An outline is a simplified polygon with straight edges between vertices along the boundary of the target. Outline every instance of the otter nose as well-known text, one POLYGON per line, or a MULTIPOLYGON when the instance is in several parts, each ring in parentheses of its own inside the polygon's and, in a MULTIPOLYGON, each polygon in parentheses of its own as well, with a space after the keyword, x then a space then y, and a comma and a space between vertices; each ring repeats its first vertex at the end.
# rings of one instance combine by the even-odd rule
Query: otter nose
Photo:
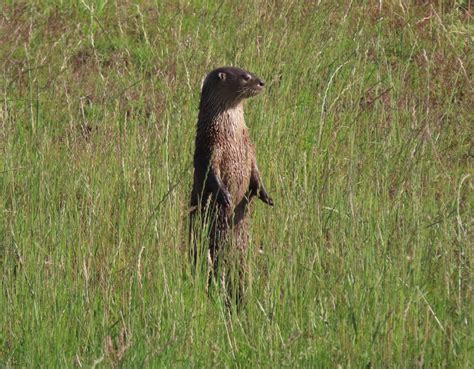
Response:
POLYGON ((265 82, 264 81, 259 79, 258 81, 258 85, 261 87, 264 87, 265 86, 265 82))

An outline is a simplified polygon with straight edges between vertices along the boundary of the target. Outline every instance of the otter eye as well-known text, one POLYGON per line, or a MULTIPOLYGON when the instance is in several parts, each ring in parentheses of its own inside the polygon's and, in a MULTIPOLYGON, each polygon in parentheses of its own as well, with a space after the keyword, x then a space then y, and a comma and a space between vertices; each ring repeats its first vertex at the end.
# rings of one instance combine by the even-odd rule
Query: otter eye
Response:
POLYGON ((251 76, 248 74, 243 74, 242 77, 243 80, 246 81, 246 82, 250 80, 251 76))
POLYGON ((225 81, 226 77, 226 73, 222 72, 220 72, 219 74, 218 72, 218 77, 221 81, 225 81))

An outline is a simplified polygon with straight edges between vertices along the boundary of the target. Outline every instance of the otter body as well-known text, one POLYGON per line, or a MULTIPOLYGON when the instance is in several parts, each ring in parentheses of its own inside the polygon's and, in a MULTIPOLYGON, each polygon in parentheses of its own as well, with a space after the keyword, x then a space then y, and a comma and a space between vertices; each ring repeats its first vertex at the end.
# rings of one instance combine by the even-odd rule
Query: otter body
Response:
MULTIPOLYGON (((198 225, 200 230, 206 222, 209 230, 209 256, 215 272, 217 268, 219 255, 228 253, 229 249, 246 250, 248 242, 248 208, 253 196, 256 196, 269 205, 273 205, 273 201, 268 195, 262 183, 256 162, 255 148, 251 141, 244 117, 243 100, 261 93, 264 88, 264 82, 253 74, 239 68, 223 67, 211 71, 205 79, 202 90, 195 143, 194 164, 194 180, 191 198, 191 237, 196 230, 196 218, 199 214, 202 223, 198 225)), ((194 258, 197 254, 195 237, 193 237, 194 258)), ((241 269, 243 261, 239 260, 241 269)))

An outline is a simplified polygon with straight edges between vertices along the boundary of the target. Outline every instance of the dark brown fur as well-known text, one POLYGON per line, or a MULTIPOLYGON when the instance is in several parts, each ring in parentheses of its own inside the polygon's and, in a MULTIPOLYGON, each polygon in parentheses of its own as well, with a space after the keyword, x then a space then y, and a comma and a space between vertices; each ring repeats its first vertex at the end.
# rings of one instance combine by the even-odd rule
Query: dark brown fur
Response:
POLYGON ((255 149, 251 141, 244 118, 243 107, 243 100, 256 95, 264 90, 264 82, 253 74, 239 68, 223 67, 214 70, 207 75, 202 89, 195 144, 194 163, 194 182, 191 197, 191 234, 195 259, 198 253, 195 232, 207 227, 209 231, 209 258, 215 273, 219 262, 233 258, 232 263, 237 262, 241 281, 238 293, 242 297, 242 280, 245 266, 243 259, 248 243, 248 211, 252 197, 256 196, 269 205, 273 205, 273 201, 268 195, 262 183, 256 162, 255 149), (201 221, 196 224, 197 216, 201 221), (238 255, 234 255, 232 251, 237 251, 238 255))

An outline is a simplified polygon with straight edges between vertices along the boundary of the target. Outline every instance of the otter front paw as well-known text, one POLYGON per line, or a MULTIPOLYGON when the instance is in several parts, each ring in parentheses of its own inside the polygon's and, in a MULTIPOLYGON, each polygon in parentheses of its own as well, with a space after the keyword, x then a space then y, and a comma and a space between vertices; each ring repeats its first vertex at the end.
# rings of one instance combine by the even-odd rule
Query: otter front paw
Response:
POLYGON ((223 190, 218 192, 217 200, 220 205, 226 208, 231 206, 231 198, 230 194, 227 190, 223 190))
POLYGON ((258 191, 258 198, 264 202, 266 204, 273 206, 273 200, 268 194, 264 187, 262 187, 264 186, 260 187, 260 191, 258 191))
POLYGON ((267 195, 266 197, 260 199, 263 201, 263 202, 271 206, 275 205, 274 204, 273 199, 267 195))
POLYGON ((274 203, 272 198, 270 197, 267 198, 268 201, 266 203, 271 206, 274 206, 274 203))
POLYGON ((274 203, 272 199, 266 192, 264 189, 261 189, 259 194, 259 198, 265 203, 273 207, 274 203))

